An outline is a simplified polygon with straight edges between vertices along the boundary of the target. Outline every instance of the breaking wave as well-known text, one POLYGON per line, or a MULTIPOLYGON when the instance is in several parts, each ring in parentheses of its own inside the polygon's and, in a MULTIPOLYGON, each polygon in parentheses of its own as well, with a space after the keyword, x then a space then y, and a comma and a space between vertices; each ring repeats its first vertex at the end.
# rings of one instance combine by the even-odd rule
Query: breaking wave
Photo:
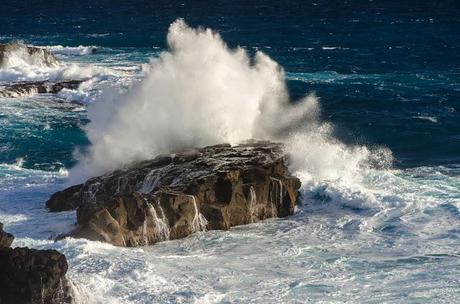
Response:
POLYGON ((336 174, 349 171, 348 166, 360 166, 368 160, 370 151, 363 147, 349 148, 332 138, 332 126, 319 122, 319 104, 317 96, 309 95, 295 102, 291 101, 286 85, 284 71, 276 62, 258 50, 252 59, 243 48, 230 49, 218 34, 209 29, 189 27, 182 19, 178 19, 170 27, 167 37, 168 49, 151 62, 150 72, 140 85, 125 96, 110 98, 91 106, 88 111, 91 122, 85 129, 92 144, 86 154, 77 154, 80 163, 70 172, 73 182, 122 166, 133 161, 149 158, 158 154, 186 148, 225 142, 234 143, 253 138, 283 141, 295 148, 301 143, 306 146, 297 157, 298 149, 290 147, 296 166, 302 163, 315 164, 322 168, 311 168, 322 174, 335 169, 336 174))
MULTIPOLYGON (((30 46, 20 43, 10 43, 4 48, 0 58, 0 82, 41 81, 51 81, 84 79, 88 79, 94 77, 101 77, 116 76, 117 74, 114 70, 101 66, 86 66, 74 63, 61 62, 50 52, 45 48, 41 48, 30 46)), ((81 52, 87 52, 86 46, 81 52)))
POLYGON ((82 45, 74 47, 58 45, 54 45, 56 46, 46 46, 45 48, 54 54, 56 54, 68 56, 75 56, 88 55, 96 53, 98 49, 96 46, 82 46, 82 45))

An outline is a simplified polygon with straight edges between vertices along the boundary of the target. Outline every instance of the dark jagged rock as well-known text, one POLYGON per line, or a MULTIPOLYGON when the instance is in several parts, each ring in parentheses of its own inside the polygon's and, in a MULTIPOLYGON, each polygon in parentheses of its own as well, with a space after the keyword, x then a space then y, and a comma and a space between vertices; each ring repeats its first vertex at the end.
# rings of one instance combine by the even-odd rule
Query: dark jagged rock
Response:
POLYGON ((22 43, 14 42, 9 43, 0 44, 0 69, 7 61, 9 56, 15 55, 19 56, 25 61, 35 65, 51 67, 57 65, 59 62, 57 58, 50 52, 46 49, 32 46, 28 46, 22 43))
POLYGON ((281 144, 266 142, 253 142, 236 146, 218 145, 177 154, 159 156, 152 160, 143 161, 130 166, 90 180, 83 184, 74 186, 54 194, 46 203, 50 211, 61 211, 77 208, 77 217, 78 227, 69 235, 108 242, 120 246, 133 246, 151 244, 162 240, 182 238, 196 231, 207 229, 228 229, 233 226, 246 224, 273 217, 284 217, 293 214, 300 186, 300 180, 290 175, 285 164, 285 157, 281 144))
POLYGON ((68 89, 73 90, 77 89, 82 82, 82 80, 69 80, 71 81, 49 82, 43 81, 23 82, 0 86, 0 97, 16 97, 26 95, 36 94, 51 93, 55 94, 64 89, 68 89))
POLYGON ((0 223, 0 248, 10 247, 14 239, 14 236, 4 231, 3 230, 3 225, 4 224, 0 223))
POLYGON ((3 224, 0 222, 0 304, 6 304, 25 303, 36 304, 50 303, 48 304, 68 303, 72 302, 72 292, 70 283, 65 276, 68 269, 68 265, 65 256, 55 250, 38 250, 26 248, 9 248, 14 238, 12 235, 3 231, 3 224))
POLYGON ((0 248, 0 303, 4 304, 25 303, 36 304, 50 303, 48 304, 61 303, 72 303, 71 289, 69 281, 65 277, 68 267, 66 259, 64 255, 54 250, 37 250, 26 248, 0 248))

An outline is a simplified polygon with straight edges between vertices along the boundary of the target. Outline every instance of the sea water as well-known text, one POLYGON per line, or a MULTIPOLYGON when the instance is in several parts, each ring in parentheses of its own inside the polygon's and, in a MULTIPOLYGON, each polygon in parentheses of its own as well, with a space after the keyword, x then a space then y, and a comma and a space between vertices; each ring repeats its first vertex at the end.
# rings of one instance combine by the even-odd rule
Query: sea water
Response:
POLYGON ((44 249, 53 248, 65 253, 70 265, 68 275, 86 301, 97 303, 457 303, 460 299, 460 164, 459 83, 460 11, 456 3, 432 4, 395 4, 374 1, 333 5, 326 1, 281 3, 261 2, 225 2, 218 4, 184 2, 152 4, 146 3, 81 1, 69 5, 27 5, 11 2, 0 18, 0 41, 19 39, 26 43, 46 47, 63 63, 58 67, 47 69, 24 65, 0 71, 0 81, 4 84, 16 81, 78 79, 86 80, 77 90, 64 90, 56 95, 36 95, 0 100, 0 221, 16 238, 13 245, 44 249), (223 231, 199 232, 185 239, 159 243, 153 246, 125 248, 79 239, 53 240, 56 236, 74 228, 75 212, 48 213, 43 206, 51 194, 69 185, 69 173, 90 145, 87 134, 92 106, 136 88, 152 72, 150 63, 167 47, 165 40, 169 25, 181 16, 192 26, 210 27, 219 33, 231 49, 239 45, 251 56, 260 50, 283 67, 289 93, 293 102, 314 91, 321 107, 319 121, 334 126, 328 134, 335 142, 328 141, 319 149, 308 141, 320 142, 314 136, 319 130, 299 144, 309 162, 291 168, 303 181, 300 204, 295 215, 282 219, 272 219, 223 231), (353 161, 367 152, 358 147, 389 149, 394 159, 392 166, 363 166, 353 161))

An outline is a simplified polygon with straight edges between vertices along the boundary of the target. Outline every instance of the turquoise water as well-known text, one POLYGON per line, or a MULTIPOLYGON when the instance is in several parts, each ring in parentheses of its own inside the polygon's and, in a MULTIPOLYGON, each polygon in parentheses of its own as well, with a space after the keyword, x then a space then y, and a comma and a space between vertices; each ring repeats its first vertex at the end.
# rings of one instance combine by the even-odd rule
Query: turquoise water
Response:
MULTIPOLYGON (((293 2, 289 5, 238 2, 215 5, 188 2, 151 4, 126 1, 118 3, 81 1, 70 6, 9 3, 7 12, 0 15, 0 41, 20 39, 27 43, 46 47, 60 59, 61 66, 45 69, 26 64, 0 69, 0 84, 29 80, 85 79, 79 90, 65 90, 55 95, 34 95, 0 100, 0 221, 16 238, 14 245, 57 249, 66 254, 70 264, 69 276, 78 287, 82 302, 111 303, 354 303, 458 303, 460 299, 460 198, 459 49, 460 11, 455 2, 432 4, 409 3, 399 4, 364 2, 336 5, 323 1, 312 4, 293 2), (127 114, 138 106, 137 100, 158 102, 143 116, 136 116, 134 125, 150 126, 138 134, 151 134, 155 140, 163 134, 181 134, 176 120, 166 128, 158 122, 158 112, 172 110, 157 100, 167 99, 168 93, 191 92, 187 81, 180 78, 179 86, 165 92, 154 72, 163 67, 151 62, 167 49, 166 38, 169 26, 178 17, 183 17, 192 27, 200 25, 214 29, 230 47, 243 46, 253 62, 257 49, 282 66, 291 102, 295 103, 309 92, 316 92, 320 113, 307 136, 297 137, 296 160, 290 167, 303 181, 301 203, 296 214, 285 219, 275 219, 230 230, 199 233, 183 240, 165 242, 154 246, 130 249, 90 241, 69 239, 53 243, 52 238, 73 228, 75 212, 47 213, 43 204, 52 193, 69 185, 82 154, 99 144, 97 134, 114 135, 111 125, 130 130, 130 121, 115 120, 112 125, 103 122, 116 114, 118 105, 127 114), (390 154, 394 160, 390 166, 374 165, 390 154)), ((223 86, 222 100, 238 104, 241 123, 252 115, 250 98, 244 104, 238 91, 257 97, 259 93, 253 87, 223 86)), ((198 109, 208 112, 206 90, 219 75, 206 78, 202 71, 213 71, 212 66, 200 65, 193 71, 179 64, 167 66, 188 76, 196 72, 207 81, 207 85, 194 84, 201 90, 196 99, 198 109)), ((251 82, 254 78, 238 72, 236 78, 251 82)), ((197 44, 190 43, 185 50, 201 50, 197 44)), ((190 111, 181 114, 186 128, 190 111)), ((133 147, 150 140, 141 136, 133 147)), ((236 63, 228 66, 234 68, 244 66, 236 63)))

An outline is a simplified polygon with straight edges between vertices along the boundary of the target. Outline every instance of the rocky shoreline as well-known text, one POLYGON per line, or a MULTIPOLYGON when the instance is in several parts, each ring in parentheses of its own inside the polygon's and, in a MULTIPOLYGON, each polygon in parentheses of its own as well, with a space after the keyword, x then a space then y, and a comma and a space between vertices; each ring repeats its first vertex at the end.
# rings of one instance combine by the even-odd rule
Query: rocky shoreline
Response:
POLYGON ((287 166, 282 144, 267 142, 250 142, 236 146, 217 145, 170 155, 161 155, 152 160, 143 161, 99 177, 92 178, 83 184, 76 185, 56 193, 45 204, 51 212, 77 209, 77 228, 67 236, 107 242, 119 246, 136 246, 153 244, 163 240, 183 238, 195 232, 205 230, 226 230, 233 226, 248 224, 270 218, 287 216, 293 214, 297 200, 300 183, 299 179, 290 175, 287 166))
MULTIPOLYGON (((289 173, 282 144, 252 141, 235 146, 223 144, 167 155, 161 155, 151 160, 142 161, 55 193, 46 204, 49 210, 55 212, 77 208, 77 228, 67 236, 107 242, 114 245, 130 247, 153 244, 165 240, 182 238, 198 231, 209 230, 226 230, 233 226, 247 224, 275 217, 284 217, 294 213, 301 181, 289 173)), ((64 255, 55 250, 40 250, 25 248, 11 248, 14 237, 4 231, 0 222, 0 303, 73 303, 76 296, 73 285, 65 276, 69 266, 64 255)))

